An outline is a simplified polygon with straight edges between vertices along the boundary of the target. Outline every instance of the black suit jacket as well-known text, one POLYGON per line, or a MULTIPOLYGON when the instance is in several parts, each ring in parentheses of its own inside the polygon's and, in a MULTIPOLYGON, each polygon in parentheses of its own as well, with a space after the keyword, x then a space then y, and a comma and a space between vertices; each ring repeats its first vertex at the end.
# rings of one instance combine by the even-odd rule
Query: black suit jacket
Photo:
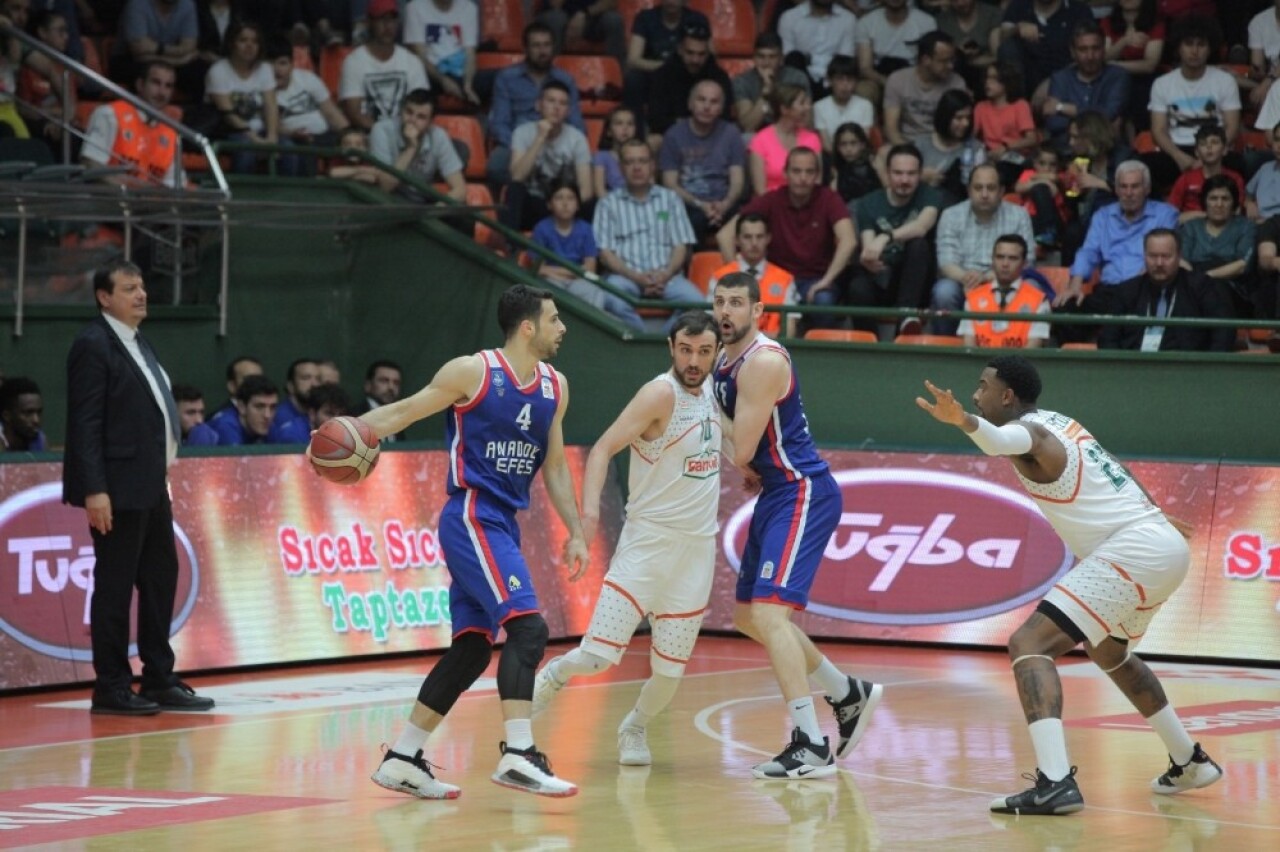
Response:
POLYGON ((167 498, 166 424, 163 416, 144 374, 102 315, 78 332, 67 359, 67 423, 63 475, 63 502, 83 507, 87 495, 105 492, 110 496, 113 510, 137 510, 154 508, 167 498))
MULTIPOLYGON (((1230 319, 1231 315, 1229 297, 1222 283, 1199 273, 1180 270, 1173 283, 1173 304, 1170 317, 1230 319)), ((1144 274, 1114 286, 1099 288, 1092 294, 1096 301, 1096 312, 1103 314, 1153 316, 1159 294, 1158 287, 1144 274)), ((1171 327, 1165 327, 1159 351, 1232 351, 1236 334, 1233 328, 1171 327)), ((1099 348, 1140 350, 1145 326, 1106 325, 1101 329, 1098 342, 1099 348)))

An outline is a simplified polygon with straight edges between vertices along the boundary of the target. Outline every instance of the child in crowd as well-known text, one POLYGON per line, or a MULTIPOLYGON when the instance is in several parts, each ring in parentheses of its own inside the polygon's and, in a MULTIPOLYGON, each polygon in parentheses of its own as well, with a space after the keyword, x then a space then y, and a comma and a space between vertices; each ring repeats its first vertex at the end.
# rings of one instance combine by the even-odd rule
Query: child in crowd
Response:
MULTIPOLYGON (((331 178, 352 180, 372 185, 377 185, 378 169, 355 156, 350 156, 330 164, 328 174, 331 178)), ((339 147, 344 150, 369 152, 369 141, 367 133, 359 127, 351 126, 344 130, 339 137, 339 147)))
POLYGON ((848 122, 838 126, 834 133, 834 149, 830 158, 833 175, 830 186, 847 204, 882 186, 873 161, 873 152, 866 131, 858 123, 848 122))
POLYGON ((1056 245, 1067 216, 1066 202, 1062 190, 1061 170, 1062 166, 1059 152, 1052 145, 1046 144, 1038 149, 1032 167, 1025 170, 1018 176, 1015 188, 1032 220, 1033 232, 1039 244, 1049 246, 1056 245))
POLYGON ((1002 63, 988 68, 985 83, 986 100, 978 102, 974 109, 974 134, 985 143, 991 161, 995 161, 1005 187, 1012 185, 1030 153, 1035 149, 1038 143, 1038 134, 1029 103, 1023 96, 1022 71, 1012 64, 1002 63))
POLYGON ((607 193, 624 186, 625 182, 616 153, 623 143, 636 136, 637 126, 635 113, 626 107, 617 107, 607 116, 592 163, 594 198, 599 199, 604 197, 607 193))
POLYGON ((530 237, 533 243, 582 268, 588 277, 582 278, 573 270, 537 255, 530 256, 539 276, 552 285, 565 290, 596 308, 607 312, 633 328, 643 330, 643 322, 630 304, 600 287, 595 281, 597 268, 598 248, 591 225, 578 217, 581 202, 578 190, 570 182, 554 181, 549 188, 547 200, 550 215, 536 224, 530 237))
POLYGON ((1195 136, 1195 154, 1201 166, 1183 171, 1172 187, 1168 202, 1180 211, 1179 222, 1206 216, 1201 199, 1203 187, 1208 178, 1221 174, 1227 175, 1238 185, 1240 198, 1245 197, 1243 177, 1222 164, 1227 151, 1226 133, 1221 125, 1214 123, 1199 127, 1195 136))
POLYGON ((856 60, 850 56, 839 54, 830 59, 827 72, 831 94, 815 103, 813 107, 814 126, 821 138, 824 150, 829 153, 834 150, 834 139, 837 129, 848 123, 859 125, 862 129, 870 128, 874 122, 874 108, 870 101, 854 93, 858 82, 856 60))

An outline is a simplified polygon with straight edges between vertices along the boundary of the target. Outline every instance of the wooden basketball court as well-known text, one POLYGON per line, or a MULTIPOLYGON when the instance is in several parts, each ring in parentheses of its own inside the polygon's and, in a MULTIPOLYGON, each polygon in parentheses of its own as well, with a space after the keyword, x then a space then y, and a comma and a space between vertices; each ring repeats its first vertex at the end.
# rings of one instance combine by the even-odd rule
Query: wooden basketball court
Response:
MULTIPOLYGON (((614 729, 630 707, 648 667, 643 639, 619 668, 599 679, 574 681, 534 725, 537 740, 560 775, 581 785, 580 795, 559 801, 513 792, 490 783, 502 730, 491 668, 433 738, 428 755, 464 793, 456 801, 422 801, 383 790, 369 781, 383 743, 394 740, 424 673, 437 657, 191 679, 194 686, 219 701, 214 714, 170 714, 138 719, 89 716, 87 689, 0 699, 0 848, 183 849, 789 850, 964 849, 1252 850, 1280 847, 1280 670, 1185 664, 1154 664, 1172 700, 1227 775, 1216 786, 1175 797, 1153 795, 1147 784, 1167 767, 1162 745, 1115 689, 1087 660, 1073 658, 1063 667, 1068 740, 1086 803, 1085 812, 1069 817, 1002 817, 987 812, 991 797, 1022 790, 1035 761, 1003 653, 828 644, 824 647, 841 668, 888 686, 865 738, 833 781, 755 782, 749 766, 780 750, 788 735, 787 717, 761 650, 744 639, 704 638, 671 709, 648 730, 653 767, 619 767, 614 729)), ((820 703, 824 728, 835 727, 820 703)))

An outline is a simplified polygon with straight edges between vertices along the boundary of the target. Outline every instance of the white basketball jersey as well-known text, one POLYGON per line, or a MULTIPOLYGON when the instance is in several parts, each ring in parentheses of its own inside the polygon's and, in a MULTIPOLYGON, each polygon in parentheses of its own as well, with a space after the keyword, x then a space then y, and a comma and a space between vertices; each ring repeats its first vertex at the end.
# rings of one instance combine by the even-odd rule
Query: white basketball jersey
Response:
POLYGON ((631 444, 627 518, 656 524, 669 531, 693 535, 715 535, 718 530, 719 467, 722 434, 719 411, 714 402, 710 377, 704 381, 700 395, 690 393, 668 372, 652 380, 669 384, 674 390, 675 401, 669 422, 663 434, 653 441, 638 439, 631 444))
POLYGON ((1019 477, 1029 494, 1035 499, 1046 518, 1076 556, 1082 558, 1091 553, 1114 533, 1135 523, 1162 517, 1160 509, 1153 504, 1127 472, 1079 423, 1064 415, 1050 411, 1039 410, 1022 415, 1020 421, 1038 423, 1064 444, 1067 455, 1066 467, 1058 481, 1046 484, 1032 482, 1019 473, 1019 477))

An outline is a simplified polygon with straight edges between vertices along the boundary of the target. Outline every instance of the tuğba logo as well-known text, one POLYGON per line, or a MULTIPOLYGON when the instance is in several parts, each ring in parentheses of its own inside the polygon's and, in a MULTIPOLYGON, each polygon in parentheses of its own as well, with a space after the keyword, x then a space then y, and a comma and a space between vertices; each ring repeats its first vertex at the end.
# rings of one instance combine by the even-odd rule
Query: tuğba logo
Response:
MULTIPOLYGON (((898 625, 924 625, 966 621, 998 614, 1039 599, 1074 564, 1073 556, 1028 495, 973 477, 933 471, 888 468, 835 472, 843 497, 843 515, 825 550, 823 561, 811 591, 808 611, 848 621, 898 625)), ((729 563, 738 570, 755 505, 754 499, 739 507, 724 526, 722 545, 729 563)))
MULTIPOLYGON (((0 555, 0 629, 28 648, 56 659, 87 662, 92 660, 89 619, 95 560, 91 537, 84 510, 61 504, 62 483, 50 482, 19 492, 0 504, 0 540, 5 543, 0 555)), ((171 635, 178 631, 193 611, 198 593, 198 569, 193 548, 184 531, 174 523, 179 567, 175 612, 171 626, 171 635)), ((138 652, 131 635, 130 656, 138 652)))

